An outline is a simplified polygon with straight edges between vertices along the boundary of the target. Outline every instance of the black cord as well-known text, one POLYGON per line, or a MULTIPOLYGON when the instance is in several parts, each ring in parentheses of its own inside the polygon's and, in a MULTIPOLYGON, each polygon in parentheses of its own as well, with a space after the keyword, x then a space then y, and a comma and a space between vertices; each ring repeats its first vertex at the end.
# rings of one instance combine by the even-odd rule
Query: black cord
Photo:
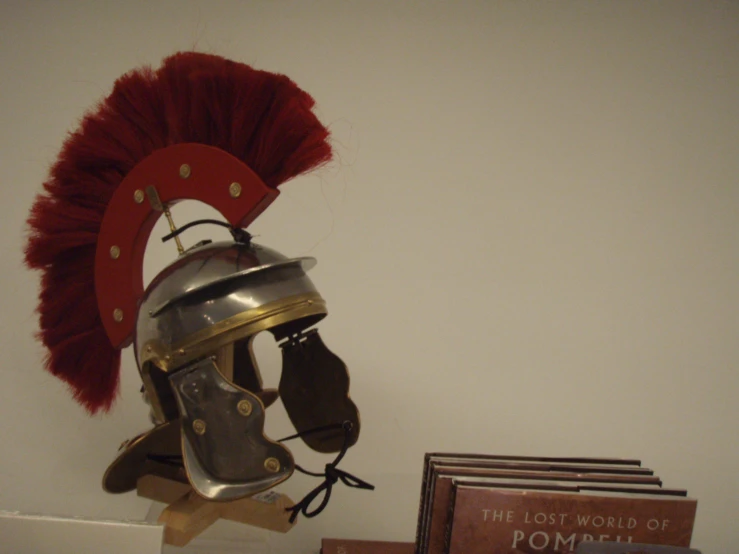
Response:
MULTIPOLYGON (((283 442, 308 435, 330 430, 335 429, 343 429, 346 424, 331 424, 323 426, 310 429, 306 431, 300 432, 295 434, 278 440, 277 442, 283 442)), ((351 422, 345 422, 350 425, 351 425, 351 422)))
POLYGON ((316 428, 281 440, 287 440, 320 431, 336 428, 343 428, 345 433, 343 447, 334 461, 326 465, 323 473, 315 473, 306 470, 296 464, 295 468, 302 473, 316 477, 323 477, 324 481, 309 493, 299 502, 285 510, 292 513, 289 520, 292 524, 300 512, 307 518, 315 517, 323 511, 329 502, 333 485, 340 481, 349 487, 370 490, 374 490, 374 486, 336 467, 343 458, 348 450, 353 426, 351 422, 347 421, 342 424, 332 425, 316 428), (310 506, 323 491, 324 495, 322 501, 313 511, 309 511, 310 506))
POLYGON ((252 235, 245 230, 231 225, 231 224, 219 220, 209 219, 202 219, 190 222, 162 237, 162 242, 166 242, 174 238, 192 227, 203 224, 212 224, 227 228, 236 242, 244 243, 248 245, 252 239, 252 235))

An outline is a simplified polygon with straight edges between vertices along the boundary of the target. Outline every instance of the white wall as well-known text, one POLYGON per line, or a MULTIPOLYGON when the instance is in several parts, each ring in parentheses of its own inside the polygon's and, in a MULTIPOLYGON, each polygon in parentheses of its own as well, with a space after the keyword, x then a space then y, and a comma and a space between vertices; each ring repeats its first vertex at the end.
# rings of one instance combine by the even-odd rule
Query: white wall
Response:
MULTIPOLYGON (((3 1, 0 5, 0 242, 2 249, 0 344, 4 364, 0 392, 0 509, 105 517, 143 518, 149 504, 132 496, 114 497, 103 493, 98 482, 121 441, 148 427, 131 352, 125 354, 122 396, 111 416, 90 419, 40 367, 43 353, 33 337, 38 276, 22 267, 21 250, 26 213, 66 133, 122 72, 192 46, 289 75, 318 99, 320 115, 333 129, 339 161, 328 169, 285 186, 281 197, 252 228, 262 241, 291 255, 315 255, 320 262, 312 275, 332 311, 322 328, 327 343, 351 365, 352 395, 362 411, 363 434, 344 466, 379 485, 374 493, 337 488, 327 511, 274 542, 299 553, 315 551, 322 536, 413 540, 422 454, 433 449, 513 454, 639 457, 672 487, 684 487, 700 501, 693 546, 717 554, 735 551, 739 539, 738 342, 739 212, 739 7, 729 2, 552 2, 128 1, 3 1)), ((173 247, 155 244, 146 257, 149 276, 173 257, 173 247)), ((297 476, 284 489, 297 498, 317 483, 297 476)), ((268 422, 274 437, 289 428, 278 406, 268 422)), ((315 468, 328 461, 296 445, 297 459, 315 468)), ((277 380, 277 353, 263 348, 268 379, 277 380)), ((174 212, 179 222, 209 212, 187 205, 174 212)))

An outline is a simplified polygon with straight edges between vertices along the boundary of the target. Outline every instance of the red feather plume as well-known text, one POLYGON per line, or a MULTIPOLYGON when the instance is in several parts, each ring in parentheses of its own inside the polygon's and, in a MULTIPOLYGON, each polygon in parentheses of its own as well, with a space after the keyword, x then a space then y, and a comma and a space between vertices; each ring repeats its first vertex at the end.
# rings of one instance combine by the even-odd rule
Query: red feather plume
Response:
POLYGON ((28 221, 30 232, 24 253, 28 268, 43 270, 39 300, 40 330, 37 336, 47 349, 46 369, 69 384, 76 400, 91 413, 109 410, 118 392, 121 351, 113 347, 103 327, 95 294, 94 271, 97 238, 106 208, 116 188, 136 164, 158 149, 181 143, 199 143, 217 147, 245 162, 268 186, 273 188, 332 159, 328 131, 313 114, 314 99, 286 76, 263 71, 215 55, 187 52, 167 57, 159 69, 145 67, 126 74, 117 80, 110 95, 84 117, 79 128, 67 138, 44 186, 34 203, 28 221))

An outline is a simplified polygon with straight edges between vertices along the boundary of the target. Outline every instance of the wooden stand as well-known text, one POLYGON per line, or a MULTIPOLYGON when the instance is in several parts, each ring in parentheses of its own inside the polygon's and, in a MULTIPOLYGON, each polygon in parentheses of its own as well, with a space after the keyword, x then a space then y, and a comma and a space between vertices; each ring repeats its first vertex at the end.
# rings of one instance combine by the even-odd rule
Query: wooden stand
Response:
POLYGON ((165 525, 164 539, 166 544, 182 547, 186 545, 219 519, 224 519, 283 533, 288 532, 295 524, 289 522, 290 513, 285 509, 294 504, 290 498, 276 492, 269 492, 265 494, 229 502, 210 502, 197 495, 189 485, 154 475, 145 475, 138 480, 137 491, 139 496, 163 503, 168 504, 159 517, 158 522, 165 525))

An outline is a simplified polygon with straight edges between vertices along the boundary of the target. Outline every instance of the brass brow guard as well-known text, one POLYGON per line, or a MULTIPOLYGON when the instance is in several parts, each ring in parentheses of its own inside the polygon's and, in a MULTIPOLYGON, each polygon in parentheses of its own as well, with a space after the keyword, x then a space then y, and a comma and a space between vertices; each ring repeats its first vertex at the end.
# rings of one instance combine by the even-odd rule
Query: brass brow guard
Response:
POLYGON ((343 449, 346 438, 344 431, 339 425, 345 422, 350 422, 352 427, 348 440, 348 446, 352 446, 357 442, 360 430, 360 421, 358 409, 349 396, 349 373, 343 361, 326 347, 316 330, 314 329, 281 344, 283 362, 279 393, 291 421, 303 440, 313 450, 323 453, 339 452, 343 449), (333 425, 333 429, 314 433, 309 431, 333 425))
POLYGON ((218 370, 212 359, 206 358, 172 374, 169 379, 176 397, 182 424, 182 453, 187 476, 196 493, 209 500, 226 501, 246 497, 273 487, 291 476, 295 467, 292 455, 286 447, 264 436, 265 407, 257 396, 228 382, 218 370))

